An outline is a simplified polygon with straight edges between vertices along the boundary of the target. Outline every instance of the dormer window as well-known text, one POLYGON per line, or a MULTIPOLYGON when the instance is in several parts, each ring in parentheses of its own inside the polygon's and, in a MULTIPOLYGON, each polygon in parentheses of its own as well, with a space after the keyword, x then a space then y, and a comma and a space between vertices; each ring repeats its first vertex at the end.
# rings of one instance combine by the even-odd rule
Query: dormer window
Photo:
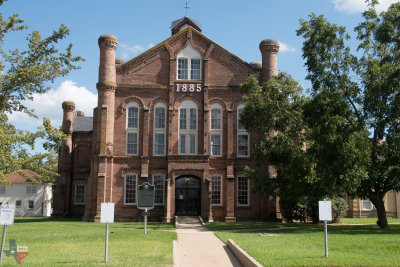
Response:
POLYGON ((180 80, 201 80, 201 56, 199 52, 191 47, 190 42, 187 47, 180 51, 177 56, 178 60, 177 61, 178 66, 177 67, 177 79, 180 80))

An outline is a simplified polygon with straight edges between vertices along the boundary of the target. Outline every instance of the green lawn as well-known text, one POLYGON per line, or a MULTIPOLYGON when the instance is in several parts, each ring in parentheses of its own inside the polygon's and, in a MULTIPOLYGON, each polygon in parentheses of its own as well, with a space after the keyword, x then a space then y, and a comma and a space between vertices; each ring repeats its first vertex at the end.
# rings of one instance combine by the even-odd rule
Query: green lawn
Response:
MULTIPOLYGON (((343 224, 376 224, 377 220, 377 218, 343 218, 342 221, 343 224)), ((398 223, 400 224, 400 219, 398 218, 389 218, 387 219, 389 224, 398 223)))
MULTIPOLYGON (((173 266, 173 254, 172 241, 177 239, 173 224, 157 223, 148 223, 147 236, 143 233, 144 223, 117 223, 109 224, 109 243, 108 264, 104 263, 105 235, 105 224, 81 222, 80 220, 62 219, 57 220, 44 218, 16 218, 14 225, 7 227, 7 237, 5 245, 5 250, 9 249, 8 239, 15 239, 18 246, 28 246, 29 256, 22 260, 22 266, 130 266, 173 266)), ((3 266, 17 266, 15 258, 3 256, 3 266)))
MULTIPOLYGON (((263 266, 399 266, 400 262, 400 225, 391 224, 390 229, 383 230, 374 225, 350 226, 328 226, 329 255, 328 259, 324 257, 324 241, 323 226, 297 224, 298 227, 274 223, 270 225, 266 222, 264 230, 255 229, 265 225, 259 223, 251 230, 237 230, 241 223, 238 223, 232 227, 233 231, 222 231, 214 233, 226 243, 228 239, 232 239, 237 244, 260 262, 263 266), (274 234, 279 236, 259 236, 264 233, 269 234, 274 234)), ((251 223, 242 223, 243 229, 248 228, 251 223)), ((216 226, 222 228, 222 224, 216 226)), ((229 224, 225 224, 229 228, 229 224)))

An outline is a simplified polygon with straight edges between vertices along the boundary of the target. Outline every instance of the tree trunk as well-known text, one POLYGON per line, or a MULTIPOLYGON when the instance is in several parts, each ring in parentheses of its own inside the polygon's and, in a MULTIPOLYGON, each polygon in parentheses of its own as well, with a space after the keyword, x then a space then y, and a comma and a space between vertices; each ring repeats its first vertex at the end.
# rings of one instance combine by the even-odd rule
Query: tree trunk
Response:
POLYGON ((379 196, 374 199, 370 198, 371 201, 374 205, 377 210, 378 218, 377 224, 382 228, 388 228, 388 224, 386 214, 383 197, 382 197, 379 196))

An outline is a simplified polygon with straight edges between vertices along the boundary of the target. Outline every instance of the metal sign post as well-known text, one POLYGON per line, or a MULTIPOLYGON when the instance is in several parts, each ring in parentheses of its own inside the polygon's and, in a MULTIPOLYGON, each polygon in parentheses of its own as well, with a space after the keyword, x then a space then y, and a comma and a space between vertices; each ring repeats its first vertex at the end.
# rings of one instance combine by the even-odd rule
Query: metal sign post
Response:
POLYGON ((154 206, 155 186, 147 182, 142 183, 144 184, 138 186, 138 208, 143 210, 145 211, 141 213, 144 217, 144 233, 146 236, 147 232, 147 218, 150 214, 149 210, 154 208, 154 206))
POLYGON ((319 201, 319 219, 320 221, 324 221, 324 231, 325 251, 325 257, 328 257, 328 245, 327 226, 327 221, 331 221, 332 220, 332 216, 331 201, 327 201, 325 200, 323 201, 319 201))
POLYGON ((106 223, 105 245, 105 256, 104 261, 107 262, 108 260, 108 249, 109 223, 113 223, 114 221, 114 207, 115 205, 116 204, 107 202, 108 203, 101 203, 101 215, 100 222, 102 223, 106 223))
POLYGON ((4 225, 3 229, 3 233, 1 246, 0 257, 0 264, 2 263, 2 259, 6 234, 7 225, 12 225, 14 222, 15 210, 15 206, 14 204, 6 205, 8 204, 4 204, 0 206, 0 225, 4 225))

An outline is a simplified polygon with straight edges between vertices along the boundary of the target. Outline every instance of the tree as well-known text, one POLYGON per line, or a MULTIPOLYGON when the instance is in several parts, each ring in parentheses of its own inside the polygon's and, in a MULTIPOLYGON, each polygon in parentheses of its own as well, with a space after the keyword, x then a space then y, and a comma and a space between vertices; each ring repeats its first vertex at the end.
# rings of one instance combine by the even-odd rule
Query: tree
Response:
MULTIPOLYGON (((78 56, 74 57, 71 52, 72 44, 67 47, 64 52, 57 51, 57 43, 69 35, 69 29, 64 25, 47 37, 42 38, 39 31, 33 31, 27 35, 27 49, 22 51, 18 49, 7 51, 3 49, 7 34, 14 31, 23 31, 28 28, 16 13, 5 20, 0 12, 0 177, 28 166, 35 170, 42 170, 37 173, 49 178, 54 171, 54 150, 57 146, 54 142, 62 138, 62 134, 51 126, 48 120, 44 120, 44 128, 34 133, 17 129, 8 122, 7 113, 22 111, 35 118, 34 112, 23 105, 23 100, 33 100, 32 96, 36 93, 44 93, 50 89, 49 84, 59 77, 64 76, 72 70, 80 68, 74 64, 84 59, 78 56), (32 154, 27 150, 33 150, 35 141, 39 138, 48 138, 45 147, 50 153, 32 154)), ((0 0, 0 6, 5 2, 0 0)))
POLYGON ((400 141, 400 46, 400 3, 396 3, 390 6, 388 10, 378 15, 375 10, 376 1, 369 1, 370 7, 363 15, 364 19, 355 29, 359 43, 358 49, 360 56, 353 55, 349 46, 345 46, 345 41, 350 38, 345 29, 329 22, 322 16, 310 15, 308 20, 300 20, 301 26, 296 33, 305 39, 303 45, 303 55, 308 72, 307 78, 312 82, 311 94, 312 100, 305 110, 313 141, 312 152, 319 156, 320 162, 328 171, 333 173, 351 163, 359 167, 352 170, 344 179, 360 178, 357 186, 346 188, 350 195, 362 198, 369 198, 376 208, 378 213, 378 224, 383 228, 388 227, 384 202, 384 195, 391 190, 400 191, 400 159, 399 155, 400 141), (350 142, 348 146, 344 147, 348 154, 356 155, 353 159, 347 157, 341 158, 336 157, 330 158, 335 147, 340 146, 340 142, 350 136, 354 137, 354 142, 350 142), (329 128, 336 128, 335 134, 331 135, 329 128))

